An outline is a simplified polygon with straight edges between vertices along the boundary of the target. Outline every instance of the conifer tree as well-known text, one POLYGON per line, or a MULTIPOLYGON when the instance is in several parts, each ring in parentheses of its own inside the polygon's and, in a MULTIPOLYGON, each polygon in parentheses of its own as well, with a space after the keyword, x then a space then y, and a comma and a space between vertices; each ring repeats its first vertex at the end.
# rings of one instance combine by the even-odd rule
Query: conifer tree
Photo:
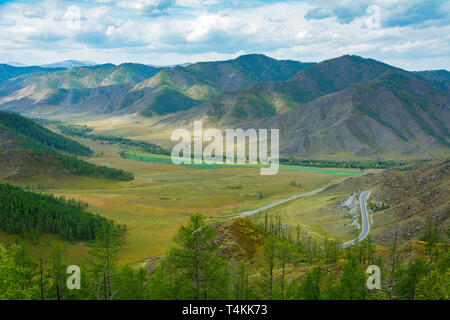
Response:
POLYGON ((119 253, 125 244, 125 228, 122 226, 117 226, 114 222, 108 221, 103 224, 97 235, 94 246, 91 253, 96 259, 96 268, 97 278, 102 285, 103 299, 106 300, 111 300, 116 293, 113 289, 113 278, 117 273, 117 260, 119 256, 119 253))

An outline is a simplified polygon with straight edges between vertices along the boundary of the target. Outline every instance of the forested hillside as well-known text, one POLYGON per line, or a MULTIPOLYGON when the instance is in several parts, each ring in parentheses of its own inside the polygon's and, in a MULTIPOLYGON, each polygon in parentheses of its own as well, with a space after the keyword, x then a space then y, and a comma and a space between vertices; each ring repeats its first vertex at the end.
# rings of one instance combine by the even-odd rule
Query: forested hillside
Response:
POLYGON ((57 198, 52 195, 28 192, 18 187, 0 183, 0 228, 11 234, 33 235, 38 236, 42 233, 54 233, 60 235, 63 239, 70 240, 90 240, 94 239, 101 226, 108 221, 107 219, 92 213, 87 210, 87 204, 73 200, 66 201, 64 198, 57 198))
POLYGON ((56 157, 55 164, 62 169, 67 169, 71 173, 76 175, 94 177, 104 178, 113 180, 130 181, 134 179, 134 175, 121 169, 112 168, 105 166, 94 165, 94 164, 70 156, 60 155, 56 157))
POLYGON ((70 174, 83 176, 103 178, 114 180, 129 181, 134 179, 133 174, 120 169, 98 166, 83 160, 77 158, 77 156, 88 156, 93 154, 91 149, 77 142, 64 137, 45 128, 33 121, 17 114, 6 112, 0 112, 0 162, 2 166, 0 169, 0 173, 7 178, 12 174, 22 176, 29 176, 39 169, 46 168, 49 173, 56 169, 70 174))
POLYGON ((75 141, 68 139, 45 128, 33 121, 15 113, 0 111, 0 129, 8 130, 10 132, 16 135, 19 139, 23 141, 25 148, 29 149, 45 151, 53 151, 55 149, 76 155, 85 156, 91 155, 93 152, 87 147, 75 141))

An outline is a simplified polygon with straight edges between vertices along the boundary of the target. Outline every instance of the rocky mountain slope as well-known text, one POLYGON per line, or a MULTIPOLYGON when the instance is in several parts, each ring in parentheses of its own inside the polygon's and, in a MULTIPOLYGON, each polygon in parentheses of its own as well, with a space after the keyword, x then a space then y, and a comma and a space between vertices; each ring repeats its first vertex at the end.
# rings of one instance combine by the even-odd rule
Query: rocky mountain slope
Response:
POLYGON ((185 112, 177 114, 161 121, 162 125, 176 127, 201 119, 214 125, 225 127, 266 128, 280 128, 281 141, 280 150, 281 154, 303 157, 382 157, 388 154, 395 157, 411 157, 434 158, 449 152, 450 140, 450 94, 424 78, 373 60, 352 56, 345 56, 317 64, 304 69, 286 81, 259 83, 246 90, 224 93, 219 96, 185 112))
POLYGON ((375 188, 371 196, 371 201, 379 205, 383 204, 389 208, 375 211, 371 235, 375 240, 385 244, 393 240, 397 226, 399 239, 404 240, 417 239, 425 227, 427 218, 431 218, 441 231, 448 232, 450 225, 450 158, 443 160, 429 163, 417 164, 406 170, 391 169, 381 173, 380 182, 375 188))
POLYGON ((448 149, 450 145, 449 134, 450 127, 449 96, 419 80, 395 72, 388 73, 373 81, 363 84, 356 84, 336 93, 324 96, 287 112, 269 119, 265 119, 258 123, 258 127, 280 128, 283 139, 281 145, 281 153, 301 156, 314 155, 331 155, 348 152, 356 156, 376 156, 388 153, 403 155, 420 155, 427 158, 433 158, 435 154, 448 149))
POLYGON ((351 226, 359 226, 358 233, 360 232, 360 209, 359 196, 362 191, 371 190, 368 205, 370 216, 370 229, 369 236, 378 243, 384 245, 389 245, 394 241, 395 231, 398 227, 398 242, 408 242, 418 240, 423 233, 427 220, 431 219, 433 223, 442 232, 449 232, 450 222, 450 202, 449 198, 450 182, 450 157, 440 160, 412 163, 405 166, 379 171, 372 171, 356 177, 352 177, 325 189, 321 194, 330 196, 334 201, 331 206, 326 206, 324 210, 336 212, 340 215, 351 216, 353 220, 351 226))

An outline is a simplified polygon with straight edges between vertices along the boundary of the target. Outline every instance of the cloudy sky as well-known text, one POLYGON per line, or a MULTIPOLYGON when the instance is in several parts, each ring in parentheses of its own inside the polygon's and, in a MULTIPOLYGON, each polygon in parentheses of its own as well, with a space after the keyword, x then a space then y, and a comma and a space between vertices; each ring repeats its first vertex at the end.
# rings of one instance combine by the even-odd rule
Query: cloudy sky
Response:
POLYGON ((346 54, 355 54, 380 60, 410 70, 439 69, 450 69, 450 1, 442 0, 314 0, 292 1, 258 0, 85 0, 78 1, 62 0, 22 0, 16 1, 0 0, 0 62, 18 62, 30 65, 42 64, 71 59, 93 61, 99 63, 111 62, 117 64, 124 62, 135 62, 158 65, 168 65, 189 62, 230 59, 246 53, 263 53, 275 58, 305 61, 318 61, 346 54))

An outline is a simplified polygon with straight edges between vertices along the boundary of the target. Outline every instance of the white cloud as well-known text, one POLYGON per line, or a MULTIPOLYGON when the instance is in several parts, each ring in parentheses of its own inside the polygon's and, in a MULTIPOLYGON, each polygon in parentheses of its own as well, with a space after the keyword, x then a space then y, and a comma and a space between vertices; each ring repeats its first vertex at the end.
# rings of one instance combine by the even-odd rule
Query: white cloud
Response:
POLYGON ((173 0, 118 0, 117 6, 124 9, 133 11, 140 15, 145 15, 154 16, 164 14, 167 9, 173 4, 173 0))
MULTIPOLYGON (((449 43, 450 26, 442 20, 427 20, 419 14, 418 24, 410 24, 417 15, 416 8, 425 0, 397 1, 386 0, 360 1, 358 6, 352 7, 353 1, 341 0, 334 2, 291 2, 238 6, 224 6, 223 2, 194 0, 126 0, 79 2, 80 14, 80 28, 71 28, 64 16, 71 2, 49 0, 31 5, 16 3, 0 5, 0 61, 19 60, 27 64, 49 62, 48 59, 86 59, 101 62, 119 62, 132 61, 156 64, 170 64, 209 59, 225 59, 243 53, 259 52, 283 59, 287 58, 306 61, 317 61, 345 54, 357 54, 387 61, 394 61, 400 66, 411 66, 415 60, 424 68, 439 65, 448 69, 450 52, 449 43), (382 8, 382 29, 367 29, 366 1, 368 5, 375 3, 382 8), (320 10, 315 10, 316 18, 307 17, 317 6, 320 10), (395 18, 398 23, 387 23, 395 18), (414 9, 410 16, 405 13, 414 9)), ((436 18, 436 10, 447 11, 450 7, 444 3, 429 15, 436 18)))

